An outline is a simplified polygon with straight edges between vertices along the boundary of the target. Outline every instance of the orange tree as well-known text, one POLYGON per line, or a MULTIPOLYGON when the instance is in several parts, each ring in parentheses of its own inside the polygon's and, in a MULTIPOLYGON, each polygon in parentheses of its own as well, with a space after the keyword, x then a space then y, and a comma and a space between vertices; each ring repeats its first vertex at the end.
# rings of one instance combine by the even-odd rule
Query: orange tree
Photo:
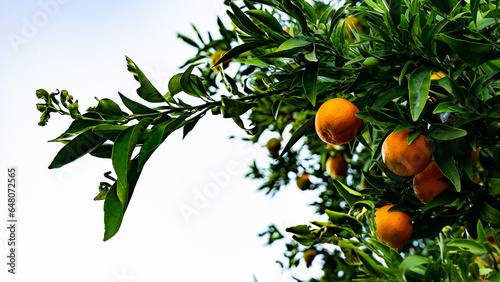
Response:
MULTIPOLYGON (((36 106, 43 113, 39 125, 46 125, 51 113, 69 115, 73 120, 69 128, 54 140, 64 144, 48 168, 58 168, 86 154, 111 160, 114 176, 107 173, 108 182, 101 182, 96 200, 104 200, 104 240, 110 239, 118 230, 145 162, 173 131, 181 130, 186 136, 207 113, 231 119, 248 134, 246 141, 256 143, 266 130, 280 135, 284 146, 278 146, 268 167, 260 167, 254 162, 247 177, 263 181, 259 189, 272 196, 291 182, 290 175, 309 175, 306 190, 318 189, 317 213, 328 216, 328 222, 315 221, 287 228, 294 241, 286 243, 284 268, 295 268, 303 258, 309 266, 316 259, 324 260, 322 281, 384 280, 391 281, 474 281, 480 279, 498 280, 498 228, 500 221, 500 168, 499 163, 500 97, 497 93, 500 67, 499 1, 485 0, 379 0, 324 2, 299 0, 246 0, 225 2, 228 7, 227 15, 235 28, 228 28, 218 19, 220 38, 205 40, 195 28, 196 40, 183 35, 178 36, 196 49, 198 53, 186 62, 183 71, 170 79, 167 91, 159 91, 132 60, 127 58, 127 67, 139 84, 137 92, 143 103, 119 94, 126 111, 111 99, 100 99, 97 105, 81 112, 75 99, 65 90, 50 93, 40 88, 35 94, 44 101, 36 106), (334 98, 348 99, 358 110, 351 111, 361 122, 346 121, 360 127, 344 145, 324 143, 315 130, 315 117, 320 105, 334 98), (449 183, 449 187, 423 203, 414 194, 413 180, 432 160, 443 175, 437 180, 449 183), (325 161, 335 155, 343 155, 348 163, 347 177, 333 177, 326 172, 325 161), (233 73, 224 71, 227 66, 236 66, 233 73), (184 102, 191 95, 196 102, 184 102), (386 238, 396 238, 393 244, 386 238)), ((270 244, 284 239, 283 232, 272 225, 260 236, 268 236, 270 244)), ((331 127, 346 125, 332 115, 331 127)))

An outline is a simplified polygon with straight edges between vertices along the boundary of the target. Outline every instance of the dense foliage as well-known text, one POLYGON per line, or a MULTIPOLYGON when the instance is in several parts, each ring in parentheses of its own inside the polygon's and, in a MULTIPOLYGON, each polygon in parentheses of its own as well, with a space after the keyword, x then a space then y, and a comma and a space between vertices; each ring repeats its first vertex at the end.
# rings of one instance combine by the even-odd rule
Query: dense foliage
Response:
MULTIPOLYGON (((377 279, 392 281, 474 281, 481 279, 498 280, 498 229, 500 222, 500 155, 499 146, 500 108, 499 97, 500 61, 499 3, 495 1, 423 0, 377 0, 329 2, 294 0, 227 1, 227 15, 235 27, 228 28, 218 19, 220 38, 205 38, 195 29, 196 38, 178 36, 198 51, 185 65, 183 72, 171 78, 166 94, 157 90, 133 61, 127 57, 127 67, 141 86, 136 90, 140 98, 155 105, 148 106, 119 94, 127 113, 111 99, 103 99, 83 113, 68 91, 48 92, 40 88, 36 95, 45 101, 37 106, 42 113, 40 125, 46 125, 51 113, 69 115, 73 120, 69 128, 55 140, 65 144, 48 168, 58 168, 88 153, 96 157, 111 159, 116 179, 106 174, 111 183, 101 182, 96 200, 104 200, 105 241, 116 234, 145 163, 158 146, 175 130, 182 130, 186 136, 207 113, 233 119, 235 123, 249 134, 245 141, 257 143, 266 130, 282 136, 284 146, 270 149, 270 167, 252 164, 248 177, 262 180, 260 189, 273 196, 286 186, 295 185, 294 175, 309 174, 313 181, 300 189, 320 189, 319 198, 313 203, 318 213, 328 215, 330 222, 312 222, 288 228, 295 241, 287 243, 285 268, 295 268, 303 257, 308 266, 315 259, 323 259, 324 276, 318 281, 348 281, 377 279), (415 195, 412 177, 397 176, 382 161, 382 144, 390 133, 413 129, 407 140, 409 144, 422 133, 432 145, 434 160, 451 186, 424 205, 415 195), (341 146, 329 146, 317 137, 314 125, 315 114, 322 103, 334 97, 342 97, 354 103, 361 110, 355 115, 364 121, 360 132, 352 142, 341 146), (375 232, 374 211, 387 203, 395 206, 391 209, 408 213, 413 223, 413 232, 408 243, 396 250, 382 243, 375 232), (347 176, 331 177, 326 167, 328 157, 341 154, 348 162, 347 176), (188 94, 199 102, 189 104, 182 100, 188 94), (474 152, 479 150, 479 160, 475 162, 474 152), (339 248, 324 248, 325 244, 333 244, 339 248), (224 71, 229 64, 235 72, 224 71), (137 146, 139 154, 132 154, 137 146)), ((261 235, 269 238, 269 244, 283 241, 283 232, 272 225, 261 235)))

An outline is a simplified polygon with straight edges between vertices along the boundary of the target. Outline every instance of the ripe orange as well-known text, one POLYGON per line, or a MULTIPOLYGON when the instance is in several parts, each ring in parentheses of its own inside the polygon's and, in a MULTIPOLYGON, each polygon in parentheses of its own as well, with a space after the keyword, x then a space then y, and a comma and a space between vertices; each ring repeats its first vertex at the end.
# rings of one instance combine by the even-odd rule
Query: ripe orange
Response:
POLYGON ((443 73, 439 71, 434 73, 431 76, 431 80, 438 80, 445 77, 446 75, 443 73))
POLYGON ((427 167, 431 160, 432 156, 432 147, 430 143, 425 140, 425 136, 421 134, 408 145, 407 138, 408 134, 414 130, 408 129, 395 133, 391 133, 385 140, 382 147, 382 153, 383 161, 390 170, 397 175, 402 176, 413 176, 423 171, 427 167))
POLYGON ((347 175, 348 165, 342 153, 338 153, 333 157, 329 157, 326 162, 326 169, 329 174, 333 177, 340 177, 345 176, 347 175))
POLYGON ((344 21, 345 25, 345 33, 346 37, 353 37, 353 30, 358 30, 362 28, 362 26, 357 17, 353 16, 349 17, 346 17, 344 21))
MULTIPOLYGON (((212 54, 211 57, 211 63, 215 71, 220 71, 220 64, 215 66, 214 65, 223 55, 227 53, 227 51, 223 50, 219 50, 212 54)), ((231 60, 229 59, 230 60, 225 60, 222 64, 222 65, 224 69, 227 68, 231 60)))
POLYGON ((340 145, 348 143, 354 139, 358 133, 363 122, 360 118, 356 117, 355 113, 359 111, 357 107, 346 99, 340 98, 333 98, 322 104, 318 110, 315 120, 315 128, 318 135, 325 143, 332 145, 340 145))
POLYGON ((431 200, 437 195, 443 191, 451 186, 451 183, 439 179, 441 179, 445 177, 439 168, 436 162, 431 162, 424 171, 416 175, 413 179, 413 189, 417 198, 423 203, 426 204, 431 200))
POLYGON ((401 247, 409 240, 411 236, 413 231, 413 227, 408 214, 401 211, 387 212, 394 205, 387 205, 378 209, 375 213, 375 222, 377 226, 376 231, 377 236, 379 237, 380 241, 388 245, 393 248, 397 248, 401 247))
POLYGON ((299 175, 298 175, 296 179, 296 183, 298 188, 303 191, 311 188, 311 184, 312 184, 307 173, 303 173, 299 175))

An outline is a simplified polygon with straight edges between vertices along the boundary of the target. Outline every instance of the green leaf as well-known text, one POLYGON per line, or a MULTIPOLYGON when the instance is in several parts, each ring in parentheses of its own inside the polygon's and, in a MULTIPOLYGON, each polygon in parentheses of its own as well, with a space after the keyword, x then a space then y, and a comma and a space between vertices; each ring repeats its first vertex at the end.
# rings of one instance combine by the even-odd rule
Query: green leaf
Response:
POLYGON ((409 98, 411 115, 413 121, 417 121, 425 106, 429 92, 430 88, 431 81, 430 77, 431 77, 432 70, 427 68, 418 68, 410 74, 408 87, 409 91, 409 98))
POLYGON ((221 99, 222 103, 222 105, 221 110, 224 118, 237 117, 238 117, 246 112, 256 105, 255 103, 251 103, 243 102, 229 98, 226 96, 222 95, 221 99))
POLYGON ((183 41, 192 46, 199 49, 200 48, 196 42, 192 39, 179 33, 178 32, 177 37, 182 39, 183 41))
POLYGON ((336 178, 333 182, 333 183, 336 189, 342 198, 344 198, 349 206, 350 207, 354 206, 355 203, 361 200, 362 200, 362 194, 350 188, 341 182, 337 179, 336 178))
POLYGON ((152 154, 170 134, 176 130, 184 121, 190 115, 182 115, 176 118, 168 120, 161 123, 152 128, 151 132, 149 133, 144 142, 139 153, 138 162, 138 170, 142 170, 142 169, 146 162, 152 154))
POLYGON ((57 154, 49 166, 49 169, 59 168, 67 164, 72 162, 90 152, 100 145, 106 141, 106 139, 99 136, 92 132, 92 130, 87 130, 76 137, 64 146, 57 154))
POLYGON ((202 115, 200 114, 186 121, 183 126, 183 138, 182 136, 183 140, 191 130, 192 131, 198 122, 204 115, 202 115))
POLYGON ((298 226, 294 226, 286 228, 286 231, 294 234, 303 236, 310 235, 311 233, 311 231, 308 225, 296 225, 298 226))
POLYGON ((215 66, 225 61, 233 58, 246 52, 257 48, 268 44, 267 42, 263 41, 253 41, 255 42, 250 42, 239 45, 233 48, 223 55, 218 61, 214 63, 214 67, 215 66))
POLYGON ((422 208, 422 212, 424 212, 433 208, 441 206, 449 203, 454 201, 455 200, 460 197, 460 194, 456 192, 452 189, 446 189, 437 195, 433 198, 422 208))
POLYGON ((415 271, 417 267, 428 263, 428 259, 424 257, 417 255, 411 255, 404 258, 404 259, 400 265, 399 268, 402 273, 406 278, 406 274, 410 272, 415 271))
POLYGON ((263 10, 249 10, 245 12, 245 13, 258 20, 268 27, 279 33, 283 33, 283 28, 281 24, 277 21, 275 17, 268 12, 263 10))
POLYGON ((469 41, 462 39, 454 38, 447 35, 441 33, 441 34, 436 35, 436 39, 440 40, 449 45, 452 50, 457 53, 461 60, 473 66, 477 66, 493 58, 493 45, 489 44, 482 43, 469 41))
POLYGON ((467 135, 467 131, 464 130, 459 128, 450 126, 443 124, 433 124, 430 132, 430 136, 435 139, 440 140, 451 140, 463 137, 467 135))
POLYGON ((121 132, 130 127, 126 126, 113 124, 100 124, 92 129, 93 132, 98 135, 106 139, 113 140, 115 140, 121 132))
POLYGON ((447 245, 447 246, 464 248, 474 252, 486 252, 486 249, 479 243, 474 240, 464 239, 453 239, 445 245, 447 245))
POLYGON ((429 0, 430 3, 443 12, 447 14, 451 12, 453 8, 454 4, 453 5, 452 0, 429 0))
POLYGON ((121 116, 122 114, 121 108, 113 100, 106 98, 104 98, 99 100, 98 104, 95 109, 96 112, 114 115, 121 116))
POLYGON ((170 95, 172 96, 179 93, 183 91, 180 81, 181 77, 182 77, 183 73, 180 73, 175 75, 169 80, 168 87, 170 95))
POLYGON ((140 87, 137 90, 138 95, 143 99, 149 102, 157 103, 158 102, 165 102, 165 98, 161 94, 151 83, 144 74, 139 68, 130 58, 126 57, 128 71, 132 73, 135 79, 140 83, 140 87))
POLYGON ((460 176, 457 168, 454 161, 453 152, 450 146, 447 142, 441 142, 437 144, 437 145, 434 151, 433 155, 438 166, 444 175, 449 179, 450 179, 453 184, 456 188, 457 192, 461 192, 461 187, 460 176))
POLYGON ((482 242, 488 242, 486 232, 482 223, 481 220, 478 220, 477 227, 476 229, 478 234, 478 239, 482 242))
POLYGON ((497 177, 500 177, 500 167, 496 160, 483 150, 481 150, 479 156, 480 162, 482 167, 489 173, 497 177))
POLYGON ((389 13, 393 23, 393 26, 397 28, 400 23, 401 17, 401 10, 402 12, 401 5, 402 0, 390 0, 390 4, 389 13))
POLYGON ((279 159, 280 158, 289 151, 296 142, 305 135, 314 130, 315 126, 315 117, 316 116, 312 117, 303 124, 300 128, 296 130, 281 152, 278 158, 279 159))
POLYGON ((496 196, 500 195, 500 179, 498 178, 488 178, 486 181, 488 189, 488 194, 492 196, 496 196))
POLYGON ((96 126, 97 125, 103 123, 99 121, 83 120, 79 119, 81 120, 74 120, 66 131, 56 138, 48 142, 59 142, 63 140, 67 139, 86 131, 96 126))
POLYGON ((187 70, 182 74, 179 81, 183 91, 187 94, 197 97, 206 96, 206 93, 204 89, 197 83, 198 77, 194 75, 191 74, 193 69, 198 65, 196 64, 192 64, 194 65, 189 66, 187 70))
POLYGON ((500 224, 500 211, 499 209, 494 207, 485 201, 484 202, 483 200, 482 205, 480 212, 480 218, 484 220, 490 224, 496 224, 494 225, 500 224))
POLYGON ((123 219, 124 213, 124 209, 122 204, 118 197, 116 188, 117 184, 115 183, 110 189, 107 193, 104 203, 104 222, 105 228, 104 237, 104 241, 108 240, 116 234, 120 227, 123 219))
POLYGON ((326 209, 325 211, 329 218, 332 223, 337 226, 343 227, 347 227, 351 229, 356 233, 354 234, 361 234, 362 229, 362 225, 358 220, 353 217, 343 213, 333 211, 326 209))
POLYGON ((277 48, 276 52, 281 51, 290 50, 296 48, 303 47, 311 44, 313 43, 309 41, 308 42, 307 37, 303 36, 296 36, 298 37, 294 37, 284 42, 277 48))
POLYGON ((369 256, 363 251, 355 247, 353 249, 363 264, 364 269, 369 273, 375 276, 375 277, 379 277, 383 278, 387 276, 382 272, 380 264, 370 256, 369 256))
POLYGON ((146 106, 142 104, 130 99, 119 92, 119 95, 124 105, 135 114, 150 114, 157 113, 159 112, 146 106))
POLYGON ((117 177, 117 181, 116 194, 124 206, 128 204, 129 189, 128 176, 129 166, 132 154, 141 136, 144 131, 153 120, 149 118, 142 120, 137 124, 130 127, 119 134, 114 143, 112 153, 112 164, 117 177))
POLYGON ((233 12, 234 13, 232 13, 228 11, 227 13, 235 25, 243 31, 248 34, 256 36, 265 36, 264 32, 257 27, 248 16, 243 13, 239 7, 232 1, 228 4, 233 12))
POLYGON ((386 105, 388 103, 405 95, 408 93, 408 88, 404 87, 394 87, 384 92, 377 95, 377 99, 375 101, 372 106, 372 108, 376 109, 380 109, 386 105))
POLYGON ((317 89, 319 69, 319 63, 315 62, 310 62, 306 67, 303 74, 302 79, 304 90, 306 96, 313 106, 315 105, 316 101, 317 89))
POLYGON ((103 143, 92 151, 90 153, 92 156, 100 158, 111 158, 112 152, 112 144, 103 143))

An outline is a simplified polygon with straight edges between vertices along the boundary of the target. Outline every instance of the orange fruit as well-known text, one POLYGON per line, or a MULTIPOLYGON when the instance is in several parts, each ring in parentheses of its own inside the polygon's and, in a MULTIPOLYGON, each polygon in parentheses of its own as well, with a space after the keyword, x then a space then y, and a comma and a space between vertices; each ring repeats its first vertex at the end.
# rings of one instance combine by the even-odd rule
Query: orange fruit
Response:
POLYGON ((412 234, 413 230, 413 226, 410 220, 410 216, 406 213, 401 211, 397 211, 387 212, 394 205, 387 205, 378 209, 375 213, 375 222, 377 226, 376 231, 377 236, 379 237, 380 241, 388 245, 393 248, 398 248, 403 246, 410 238, 412 234))
POLYGON ((323 103, 318 110, 315 119, 315 128, 318 135, 325 143, 332 145, 340 145, 348 143, 354 139, 358 133, 363 122, 360 118, 356 117, 355 113, 359 111, 357 107, 354 104, 347 100, 342 98, 333 98, 323 103))
POLYGON ((279 156, 279 152, 281 148, 281 143, 280 139, 276 138, 270 138, 266 144, 266 148, 268 149, 269 153, 272 157, 277 157, 279 156))
POLYGON ((439 168, 436 162, 431 162, 424 171, 416 175, 413 179, 413 189, 417 198, 423 203, 426 204, 437 195, 452 185, 450 183, 442 180, 439 180, 445 177, 439 168))
POLYGON ((431 76, 431 80, 438 80, 445 77, 445 74, 439 71, 434 73, 431 76))
POLYGON ((298 176, 296 179, 296 183, 298 188, 303 191, 311 188, 311 184, 312 184, 307 173, 303 173, 299 175, 298 176))
MULTIPOLYGON (((212 68, 216 71, 220 71, 220 64, 215 66, 213 65, 223 56, 228 52, 224 50, 219 50, 212 54, 211 57, 211 63, 213 67, 212 68)), ((231 60, 230 59, 223 61, 222 65, 224 69, 227 68, 231 60)))
POLYGON ((346 17, 344 21, 345 25, 345 33, 346 37, 353 36, 352 31, 354 30, 358 30, 362 28, 362 26, 357 17, 353 16, 349 17, 346 17))
POLYGON ((425 136, 421 134, 408 145, 407 138, 409 133, 413 131, 412 128, 395 133, 391 133, 384 141, 382 148, 382 153, 383 161, 390 170, 397 175, 402 176, 413 176, 423 171, 429 164, 432 158, 432 147, 430 143, 425 140, 425 136))
POLYGON ((327 159, 326 164, 326 169, 329 174, 333 177, 340 177, 345 176, 347 175, 348 165, 342 153, 338 153, 333 157, 331 156, 327 159))

